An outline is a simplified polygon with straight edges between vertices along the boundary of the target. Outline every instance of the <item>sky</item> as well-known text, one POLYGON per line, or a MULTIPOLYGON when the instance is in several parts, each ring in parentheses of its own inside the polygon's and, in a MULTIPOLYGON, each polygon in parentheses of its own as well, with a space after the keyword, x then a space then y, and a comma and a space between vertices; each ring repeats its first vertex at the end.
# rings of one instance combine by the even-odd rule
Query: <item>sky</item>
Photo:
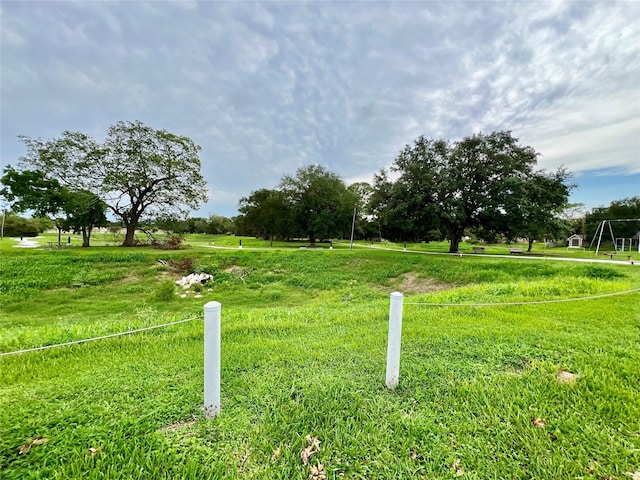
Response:
POLYGON ((391 165, 401 149, 421 135, 455 141, 479 132, 506 130, 541 154, 536 168, 550 170, 563 166, 572 172, 577 186, 569 201, 583 203, 586 210, 640 194, 640 1, 537 1, 308 2, 72 1, 20 2, 2 0, 0 7, 0 117, 2 166, 15 163, 27 151, 16 136, 51 139, 67 130, 85 132, 102 142, 109 126, 121 120, 139 120, 152 127, 192 138, 202 149, 200 157, 210 200, 192 215, 237 215, 238 199, 260 188, 275 188, 283 176, 309 164, 319 164, 342 177, 345 182, 372 181, 374 173, 391 165))

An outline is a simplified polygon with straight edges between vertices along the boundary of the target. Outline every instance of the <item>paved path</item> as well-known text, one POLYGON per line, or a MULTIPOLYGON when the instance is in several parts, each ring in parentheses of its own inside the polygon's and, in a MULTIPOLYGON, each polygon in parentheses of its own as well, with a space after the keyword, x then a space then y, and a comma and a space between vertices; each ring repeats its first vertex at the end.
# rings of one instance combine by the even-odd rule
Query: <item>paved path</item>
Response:
MULTIPOLYGON (((505 258, 513 258, 531 260, 569 261, 587 263, 596 263, 635 266, 640 266, 640 261, 611 260, 599 259, 557 257, 553 256, 519 255, 515 255, 511 254, 507 255, 495 255, 472 253, 456 253, 432 252, 409 250, 403 250, 396 248, 391 248, 358 244, 354 243, 353 247, 391 251, 401 253, 408 253, 430 255, 439 255, 465 257, 505 258)), ((241 248, 229 246, 204 246, 207 248, 226 250, 252 250, 257 251, 278 249, 278 247, 245 247, 241 248)), ((301 250, 300 248, 286 250, 301 250)), ((320 249, 317 250, 330 250, 326 248, 320 249)))
POLYGON ((514 258, 530 260, 542 260, 565 261, 570 261, 588 263, 598 263, 622 265, 635 266, 640 266, 640 261, 610 260, 601 259, 573 258, 549 256, 523 255, 515 255, 511 254, 507 255, 495 255, 472 253, 454 253, 432 252, 427 252, 411 250, 402 250, 391 248, 373 246, 359 245, 354 243, 354 247, 366 248, 407 253, 437 255, 445 255, 454 256, 500 258, 514 258))
MULTIPOLYGON (((16 248, 37 248, 41 246, 38 242, 31 238, 22 238, 24 239, 17 238, 13 238, 11 239, 20 243, 18 245, 14 245, 11 247, 16 248)), ((34 237, 37 238, 44 238, 42 237, 34 237)))

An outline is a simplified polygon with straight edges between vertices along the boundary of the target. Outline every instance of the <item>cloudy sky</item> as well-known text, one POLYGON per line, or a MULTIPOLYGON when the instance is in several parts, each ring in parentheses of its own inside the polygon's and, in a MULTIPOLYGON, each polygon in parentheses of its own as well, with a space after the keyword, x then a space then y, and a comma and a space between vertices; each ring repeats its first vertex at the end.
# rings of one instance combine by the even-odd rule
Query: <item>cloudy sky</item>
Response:
POLYGON ((394 2, 127 2, 18 2, 2 0, 1 8, 1 165, 13 164, 26 151, 17 134, 52 139, 65 130, 86 132, 103 141, 108 127, 120 120, 141 120, 152 127, 191 137, 202 148, 201 157, 211 199, 197 214, 235 215, 238 199, 261 187, 275 188, 282 176, 310 163, 321 164, 348 182, 370 180, 374 172, 391 164, 400 150, 420 135, 455 140, 482 131, 507 130, 540 153, 539 168, 554 169, 563 164, 574 172, 579 187, 570 198, 591 208, 640 193, 640 2, 583 1, 563 2, 450 1, 394 2))

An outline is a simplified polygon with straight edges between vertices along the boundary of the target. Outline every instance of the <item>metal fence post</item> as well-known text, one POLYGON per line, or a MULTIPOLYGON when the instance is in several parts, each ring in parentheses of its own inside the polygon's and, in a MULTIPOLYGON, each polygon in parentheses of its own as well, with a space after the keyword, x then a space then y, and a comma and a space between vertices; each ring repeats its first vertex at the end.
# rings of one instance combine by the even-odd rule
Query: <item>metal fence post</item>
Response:
POLYGON ((204 414, 206 418, 212 418, 220 412, 220 383, 221 361, 220 349, 221 323, 221 303, 214 301, 204 304, 204 414))
POLYGON ((402 316, 403 304, 403 294, 398 292, 391 292, 390 297, 389 330, 388 335, 387 364, 386 373, 386 385, 389 389, 393 389, 398 384, 399 378, 400 355, 401 349, 402 316))

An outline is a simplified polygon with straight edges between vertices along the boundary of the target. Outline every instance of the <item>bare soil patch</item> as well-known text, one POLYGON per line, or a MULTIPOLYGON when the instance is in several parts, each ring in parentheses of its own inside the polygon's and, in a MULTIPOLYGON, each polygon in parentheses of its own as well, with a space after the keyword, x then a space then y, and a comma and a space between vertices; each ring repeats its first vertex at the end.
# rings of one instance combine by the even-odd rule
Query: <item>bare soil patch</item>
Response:
POLYGON ((396 290, 404 294, 421 294, 444 290, 452 288, 452 285, 439 282, 435 279, 427 277, 422 277, 418 274, 414 272, 410 272, 402 275, 391 281, 391 286, 393 290, 396 290))

